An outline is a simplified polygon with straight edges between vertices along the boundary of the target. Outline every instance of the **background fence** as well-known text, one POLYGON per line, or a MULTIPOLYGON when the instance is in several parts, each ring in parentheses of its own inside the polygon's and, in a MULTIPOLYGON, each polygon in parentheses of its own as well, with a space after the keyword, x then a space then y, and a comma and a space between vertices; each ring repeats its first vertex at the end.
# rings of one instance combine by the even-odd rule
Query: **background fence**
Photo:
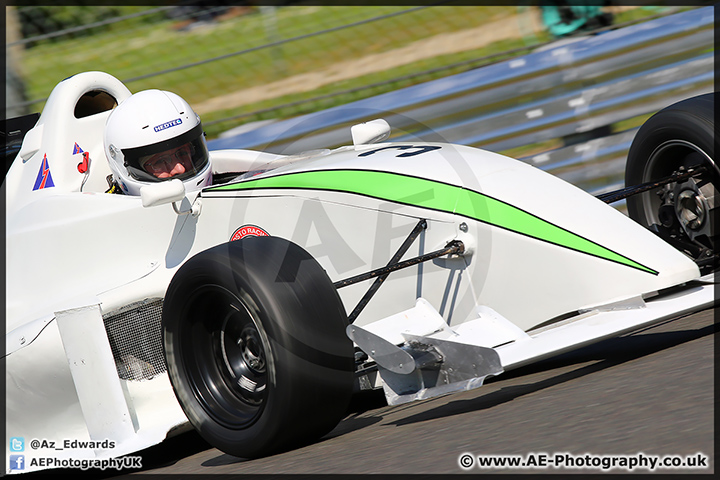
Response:
MULTIPOLYGON (((418 74, 466 59, 479 42, 463 42, 462 48, 422 49, 415 43, 426 38, 459 31, 473 32, 490 22, 505 19, 512 45, 524 46, 525 36, 532 35, 535 27, 531 26, 522 34, 514 7, 330 7, 292 5, 285 7, 260 6, 212 7, 18 7, 10 10, 9 20, 15 22, 16 38, 8 43, 9 54, 24 85, 25 99, 11 106, 39 110, 55 84, 63 78, 87 69, 107 71, 121 80, 133 91, 159 87, 176 92, 188 100, 202 116, 206 125, 262 110, 274 109, 267 119, 288 116, 358 99, 367 96, 410 84, 398 78, 411 74, 418 74), (323 96, 304 108, 287 108, 287 104, 323 96), (360 88, 328 103, 327 94, 360 88), (366 86, 388 81, 383 90, 366 86)), ((434 79, 448 71, 425 77, 434 79)))
MULTIPOLYGON (((210 138, 235 126, 252 121, 292 117, 469 70, 526 52, 553 39, 542 24, 538 7, 498 6, 435 6, 353 7, 307 6, 298 1, 283 7, 240 5, 197 6, 189 5, 151 7, 133 6, 23 6, 7 8, 7 70, 8 100, 7 117, 39 111, 54 85, 63 78, 88 69, 107 71, 126 83, 132 92, 154 87, 171 90, 186 98, 202 116, 210 138)), ((614 9, 617 22, 671 13, 677 8, 645 7, 632 9, 614 9)))

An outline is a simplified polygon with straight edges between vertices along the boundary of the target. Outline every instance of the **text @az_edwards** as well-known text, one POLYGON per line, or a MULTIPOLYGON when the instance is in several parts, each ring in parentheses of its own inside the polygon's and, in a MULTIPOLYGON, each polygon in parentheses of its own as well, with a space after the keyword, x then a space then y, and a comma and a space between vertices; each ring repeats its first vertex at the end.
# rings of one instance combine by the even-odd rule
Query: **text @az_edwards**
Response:
POLYGON ((92 449, 109 451, 116 447, 116 442, 110 439, 96 440, 63 439, 59 441, 47 439, 33 439, 26 443, 25 438, 21 437, 11 437, 7 445, 10 452, 8 465, 10 472, 20 472, 27 469, 48 468, 78 468, 83 470, 92 469, 133 469, 142 468, 142 456, 130 456, 110 458, 78 458, 66 457, 67 453, 63 454, 63 458, 54 457, 52 452, 68 452, 92 449))

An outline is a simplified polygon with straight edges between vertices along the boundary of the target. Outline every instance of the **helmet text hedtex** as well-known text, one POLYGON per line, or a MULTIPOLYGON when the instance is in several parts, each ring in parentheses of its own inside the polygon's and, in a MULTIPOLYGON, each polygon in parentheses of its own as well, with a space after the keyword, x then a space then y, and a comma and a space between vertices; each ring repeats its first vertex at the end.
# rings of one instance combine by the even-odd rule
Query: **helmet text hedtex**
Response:
POLYGON ((154 131, 157 132, 161 131, 168 128, 182 124, 182 122, 181 118, 177 118, 168 122, 158 125, 154 127, 154 131))

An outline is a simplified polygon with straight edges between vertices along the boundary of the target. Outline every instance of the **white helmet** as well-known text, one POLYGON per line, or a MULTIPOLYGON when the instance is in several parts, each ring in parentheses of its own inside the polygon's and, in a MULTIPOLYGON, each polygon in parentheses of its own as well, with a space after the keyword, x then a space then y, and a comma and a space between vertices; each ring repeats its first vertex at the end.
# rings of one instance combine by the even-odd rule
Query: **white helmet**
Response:
POLYGON ((186 191, 194 191, 210 184, 212 180, 209 156, 200 119, 185 100, 171 92, 156 90, 145 90, 132 95, 122 102, 112 111, 107 120, 104 137, 104 147, 115 181, 126 194, 139 195, 141 186, 177 178, 184 182, 186 191), (162 168, 171 162, 178 165, 174 168, 162 168))

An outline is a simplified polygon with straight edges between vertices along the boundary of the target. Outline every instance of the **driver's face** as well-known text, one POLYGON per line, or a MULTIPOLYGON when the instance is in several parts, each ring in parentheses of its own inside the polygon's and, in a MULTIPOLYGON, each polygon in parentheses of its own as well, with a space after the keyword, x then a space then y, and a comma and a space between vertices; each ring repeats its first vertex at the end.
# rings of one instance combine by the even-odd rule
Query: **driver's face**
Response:
POLYGON ((184 173, 192 168, 192 153, 189 143, 177 148, 156 154, 152 156, 145 162, 143 166, 146 171, 157 178, 170 178, 184 173))

